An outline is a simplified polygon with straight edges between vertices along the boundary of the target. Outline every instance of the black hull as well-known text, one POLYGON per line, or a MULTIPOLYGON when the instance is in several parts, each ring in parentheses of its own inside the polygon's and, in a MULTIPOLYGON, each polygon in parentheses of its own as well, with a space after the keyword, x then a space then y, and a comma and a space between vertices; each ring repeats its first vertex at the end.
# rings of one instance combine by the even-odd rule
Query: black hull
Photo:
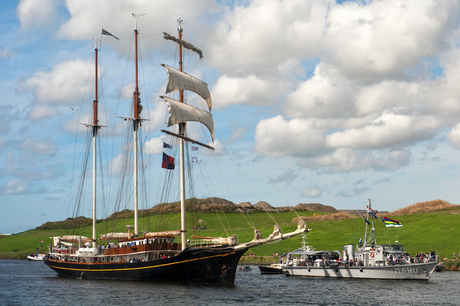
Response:
POLYGON ((282 274, 283 272, 283 270, 279 268, 274 268, 270 266, 258 266, 259 270, 260 270, 261 274, 282 274))
POLYGON ((248 249, 236 250, 225 248, 188 248, 178 255, 171 258, 153 260, 144 262, 132 263, 83 263, 69 262, 47 259, 44 260, 45 264, 55 271, 60 277, 71 278, 111 280, 141 281, 156 282, 173 282, 186 283, 190 282, 207 283, 233 284, 239 259, 248 249))

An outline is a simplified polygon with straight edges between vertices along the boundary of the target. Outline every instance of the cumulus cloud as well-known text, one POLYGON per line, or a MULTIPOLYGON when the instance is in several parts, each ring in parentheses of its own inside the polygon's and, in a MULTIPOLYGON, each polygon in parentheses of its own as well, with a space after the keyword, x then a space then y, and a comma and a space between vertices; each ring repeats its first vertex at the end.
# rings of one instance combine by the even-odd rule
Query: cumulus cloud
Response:
POLYGON ((446 35, 452 32, 458 19, 459 3, 453 0, 441 2, 435 1, 407 1, 403 3, 397 0, 389 0, 385 1, 375 1, 363 4, 358 2, 345 2, 340 5, 331 6, 328 16, 328 28, 325 34, 324 43, 325 57, 345 74, 358 78, 370 78, 386 76, 396 77, 402 75, 408 67, 426 57, 435 56, 438 51, 446 46, 444 39, 446 35))
POLYGON ((301 156, 316 155, 325 152, 326 148, 324 144, 324 131, 314 129, 314 121, 307 119, 294 119, 287 121, 280 115, 273 118, 261 120, 257 125, 255 135, 256 145, 255 150, 269 156, 278 157, 286 155, 301 156))
POLYGON ((382 171, 387 170, 393 170, 408 164, 411 156, 411 151, 407 148, 400 150, 391 150, 375 152, 369 151, 357 151, 350 149, 341 148, 334 151, 333 153, 311 158, 303 158, 299 160, 299 167, 308 168, 315 170, 321 167, 324 171, 335 172, 341 172, 363 170, 361 169, 369 168, 382 171))
POLYGON ((133 18, 130 13, 134 12, 139 14, 147 12, 139 21, 141 32, 148 32, 148 29, 160 29, 153 31, 174 30, 176 26, 175 19, 178 14, 188 23, 196 22, 196 19, 205 12, 213 11, 218 8, 214 0, 205 0, 194 3, 186 0, 178 0, 172 5, 161 0, 141 1, 109 0, 91 1, 93 0, 66 0, 66 7, 70 15, 70 19, 60 27, 58 34, 59 37, 70 39, 89 39, 104 26, 111 25, 110 32, 119 37, 130 36, 133 28, 126 27, 125 24, 130 24, 133 18), (177 12, 180 7, 180 13, 177 12))
POLYGON ((58 8, 59 0, 21 0, 17 8, 17 12, 21 25, 22 29, 27 29, 48 28, 53 25, 58 17, 58 8))
POLYGON ((22 92, 30 92, 34 95, 37 102, 42 103, 70 105, 75 105, 80 102, 85 92, 90 97, 92 93, 92 89, 87 87, 88 73, 92 67, 91 62, 78 59, 61 63, 55 66, 52 71, 48 72, 44 71, 38 71, 31 77, 19 81, 17 91, 22 92))
POLYGON ((269 71, 288 58, 302 58, 310 56, 314 57, 320 49, 321 40, 326 27, 326 15, 330 5, 330 1, 311 1, 293 0, 288 3, 276 0, 256 0, 235 6, 232 10, 228 10, 220 21, 213 27, 215 32, 211 41, 210 51, 211 61, 218 64, 225 72, 233 74, 243 71, 247 74, 263 71, 269 71))
POLYGON ((440 127, 441 124, 437 118, 433 117, 423 117, 419 118, 415 116, 407 116, 384 113, 381 117, 376 119, 368 125, 360 129, 349 129, 342 132, 336 132, 326 136, 326 145, 331 148, 343 147, 355 149, 376 149, 408 145, 420 140, 424 140, 433 136, 433 131, 440 127))
POLYGON ((223 74, 217 81, 212 90, 212 91, 218 98, 221 105, 239 104, 254 105, 265 105, 270 102, 272 102, 274 97, 278 96, 287 89, 278 83, 274 87, 272 80, 266 80, 254 75, 252 75, 241 77, 231 77, 223 74))

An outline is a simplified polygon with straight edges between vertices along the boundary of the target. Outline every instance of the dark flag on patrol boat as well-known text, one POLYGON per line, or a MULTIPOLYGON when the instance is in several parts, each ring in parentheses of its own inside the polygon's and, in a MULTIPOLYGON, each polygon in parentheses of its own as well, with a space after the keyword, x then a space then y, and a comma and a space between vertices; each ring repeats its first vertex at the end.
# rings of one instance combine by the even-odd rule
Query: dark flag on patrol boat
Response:
POLYGON ((174 160, 174 158, 164 153, 163 154, 162 168, 167 169, 175 169, 174 160))
POLYGON ((102 29, 102 35, 106 35, 111 36, 118 40, 120 39, 118 38, 104 29, 102 29))

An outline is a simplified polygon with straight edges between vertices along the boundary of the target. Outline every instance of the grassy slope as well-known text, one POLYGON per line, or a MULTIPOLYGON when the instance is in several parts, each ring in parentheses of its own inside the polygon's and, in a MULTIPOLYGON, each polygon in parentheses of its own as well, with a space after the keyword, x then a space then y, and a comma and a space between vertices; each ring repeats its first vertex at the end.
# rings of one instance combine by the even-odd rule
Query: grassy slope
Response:
MULTIPOLYGON (((441 212, 401 216, 396 217, 404 226, 400 228, 386 228, 378 218, 375 223, 377 235, 377 242, 385 244, 390 244, 397 240, 404 245, 406 251, 412 254, 422 251, 426 252, 434 250, 443 257, 452 257, 453 252, 460 252, 455 242, 460 233, 460 219, 458 215, 441 212)), ((307 226, 313 230, 308 235, 308 244, 319 250, 342 250, 344 244, 356 244, 364 234, 364 223, 361 217, 337 221, 309 222, 307 226)), ((207 230, 197 230, 194 235, 201 236, 226 236, 222 223, 226 228, 229 235, 236 234, 240 242, 246 242, 253 239, 253 231, 243 215, 236 213, 229 213, 216 215, 215 213, 197 213, 189 215, 188 232, 189 236, 193 234, 193 226, 201 218, 207 230)), ((35 252, 35 248, 40 246, 40 240, 44 240, 45 249, 51 241, 49 237, 66 234, 76 234, 70 230, 63 229, 61 230, 31 230, 0 239, 0 258, 25 258, 28 254, 35 252), (11 250, 18 250, 12 254, 11 250)), ((161 230, 177 230, 180 216, 176 214, 164 216, 150 216, 140 221, 140 230, 147 228, 151 231, 161 230)), ((295 237, 290 239, 273 244, 260 246, 248 251, 263 256, 290 251, 300 247, 301 237, 295 237)), ((264 213, 253 213, 245 217, 262 231, 262 236, 266 237, 273 231, 273 221, 264 213)), ((271 214, 281 226, 285 233, 293 230, 298 226, 290 221, 297 216, 292 212, 271 214)), ((112 231, 112 221, 104 221, 97 224, 98 233, 112 231)), ((125 224, 133 224, 132 219, 118 221, 115 231, 126 231, 125 224)), ((91 227, 80 228, 80 234, 89 237, 91 232, 91 227)), ((312 216, 314 212, 307 211, 298 213, 303 216, 312 216)))

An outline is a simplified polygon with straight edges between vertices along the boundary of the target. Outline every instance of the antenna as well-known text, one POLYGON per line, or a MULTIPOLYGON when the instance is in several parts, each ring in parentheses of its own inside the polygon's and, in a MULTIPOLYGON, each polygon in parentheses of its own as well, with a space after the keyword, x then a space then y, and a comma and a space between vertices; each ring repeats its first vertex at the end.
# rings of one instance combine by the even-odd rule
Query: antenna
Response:
POLYGON ((138 14, 132 13, 133 18, 134 18, 133 22, 135 23, 135 29, 137 32, 137 21, 139 18, 140 17, 146 15, 145 13, 141 14, 138 14))

